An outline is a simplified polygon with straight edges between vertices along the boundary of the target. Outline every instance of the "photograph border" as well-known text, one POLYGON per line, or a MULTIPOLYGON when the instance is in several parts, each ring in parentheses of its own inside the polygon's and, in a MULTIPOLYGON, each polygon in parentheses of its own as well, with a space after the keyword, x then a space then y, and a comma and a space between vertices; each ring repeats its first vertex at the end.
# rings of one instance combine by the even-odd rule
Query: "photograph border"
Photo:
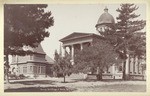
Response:
POLYGON ((149 64, 150 59, 148 58, 150 55, 150 53, 148 49, 150 49, 150 29, 150 1, 148 0, 113 0, 114 1, 110 3, 110 0, 75 0, 43 0, 39 1, 35 0, 1 0, 0 3, 0 16, 1 14, 0 23, 1 27, 0 30, 1 32, 0 37, 1 43, 0 51, 1 55, 0 60, 2 62, 4 62, 3 53, 4 47, 3 49, 4 41, 4 27, 4 10, 3 5, 6 4, 102 4, 108 4, 125 3, 136 3, 134 4, 141 3, 146 4, 146 58, 147 56, 146 61, 147 70, 146 68, 147 73, 146 84, 146 92, 62 92, 64 93, 60 92, 4 92, 4 69, 3 64, 1 65, 0 74, 1 78, 0 79, 0 95, 3 96, 24 96, 28 95, 30 96, 34 95, 39 96, 60 96, 78 96, 76 95, 85 96, 118 96, 122 95, 123 96, 127 95, 130 96, 149 96, 150 92, 150 66, 148 66, 149 64))

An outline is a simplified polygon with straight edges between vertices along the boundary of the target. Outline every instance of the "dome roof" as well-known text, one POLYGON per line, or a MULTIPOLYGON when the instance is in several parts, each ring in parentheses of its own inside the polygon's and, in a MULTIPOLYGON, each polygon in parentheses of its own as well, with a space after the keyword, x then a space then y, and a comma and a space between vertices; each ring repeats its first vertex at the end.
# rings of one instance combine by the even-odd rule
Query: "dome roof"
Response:
POLYGON ((115 24, 115 22, 114 17, 110 14, 108 13, 108 9, 106 8, 105 7, 104 12, 100 17, 98 20, 97 24, 96 23, 96 27, 98 25, 109 24, 115 24))

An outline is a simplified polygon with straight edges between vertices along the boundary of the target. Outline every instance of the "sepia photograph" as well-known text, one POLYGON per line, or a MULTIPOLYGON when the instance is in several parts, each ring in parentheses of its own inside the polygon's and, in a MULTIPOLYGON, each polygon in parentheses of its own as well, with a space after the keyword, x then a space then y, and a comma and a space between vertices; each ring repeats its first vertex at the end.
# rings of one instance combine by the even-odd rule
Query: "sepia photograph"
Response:
POLYGON ((4 72, 3 81, 4 87, 4 93, 18 93, 23 92, 27 93, 32 92, 70 92, 127 92, 140 92, 144 93, 147 92, 147 85, 146 42, 146 28, 147 22, 146 18, 147 14, 146 11, 147 5, 143 3, 138 3, 116 3, 80 4, 6 4, 3 5, 4 15, 4 46, 3 50, 4 66, 3 68, 4 72))

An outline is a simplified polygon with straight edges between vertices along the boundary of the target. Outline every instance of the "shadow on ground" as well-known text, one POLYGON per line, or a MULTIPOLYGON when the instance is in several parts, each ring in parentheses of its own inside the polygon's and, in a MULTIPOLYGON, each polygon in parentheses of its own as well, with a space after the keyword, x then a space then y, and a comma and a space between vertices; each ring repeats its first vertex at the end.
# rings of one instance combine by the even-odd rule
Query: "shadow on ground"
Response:
POLYGON ((65 87, 31 87, 25 88, 26 87, 22 88, 10 89, 5 89, 4 92, 71 92, 76 90, 76 89, 65 87))
POLYGON ((45 84, 56 85, 53 83, 56 83, 56 81, 46 80, 42 81, 44 80, 39 80, 37 81, 22 81, 14 82, 10 82, 10 84, 19 84, 17 83, 25 85, 32 85, 41 84, 45 84))
POLYGON ((129 80, 115 79, 104 79, 100 80, 94 79, 72 79, 73 81, 68 82, 71 83, 72 83, 80 81, 91 82, 98 82, 96 81, 100 82, 98 81, 103 82, 116 82, 121 81, 119 82, 124 81, 128 81, 126 82, 131 81, 147 81, 145 80, 129 80))

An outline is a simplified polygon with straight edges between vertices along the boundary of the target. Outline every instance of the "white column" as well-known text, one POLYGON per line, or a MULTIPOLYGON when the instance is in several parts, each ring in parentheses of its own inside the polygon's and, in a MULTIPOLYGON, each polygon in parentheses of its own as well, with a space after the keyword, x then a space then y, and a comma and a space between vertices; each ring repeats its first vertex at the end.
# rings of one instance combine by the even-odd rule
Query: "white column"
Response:
POLYGON ((112 67, 112 73, 115 74, 115 64, 113 64, 112 67))
POLYGON ((138 73, 138 59, 136 55, 135 60, 135 71, 137 75, 138 73))
POLYGON ((66 50, 66 46, 63 46, 63 51, 62 55, 64 58, 66 50))
POLYGON ((72 45, 71 48, 71 52, 72 60, 72 64, 74 64, 74 45, 72 45))
POLYGON ((133 68, 134 60, 132 56, 130 66, 130 70, 132 73, 133 75, 134 71, 133 73, 133 68))
POLYGON ((125 73, 128 74, 129 74, 129 55, 127 55, 126 64, 126 68, 125 73))
POLYGON ((113 64, 112 67, 112 73, 114 80, 115 78, 115 64, 113 64))
POLYGON ((82 51, 83 47, 83 43, 80 44, 80 48, 82 51))
POLYGON ((98 74, 99 74, 99 70, 100 71, 98 66, 96 72, 98 74))

